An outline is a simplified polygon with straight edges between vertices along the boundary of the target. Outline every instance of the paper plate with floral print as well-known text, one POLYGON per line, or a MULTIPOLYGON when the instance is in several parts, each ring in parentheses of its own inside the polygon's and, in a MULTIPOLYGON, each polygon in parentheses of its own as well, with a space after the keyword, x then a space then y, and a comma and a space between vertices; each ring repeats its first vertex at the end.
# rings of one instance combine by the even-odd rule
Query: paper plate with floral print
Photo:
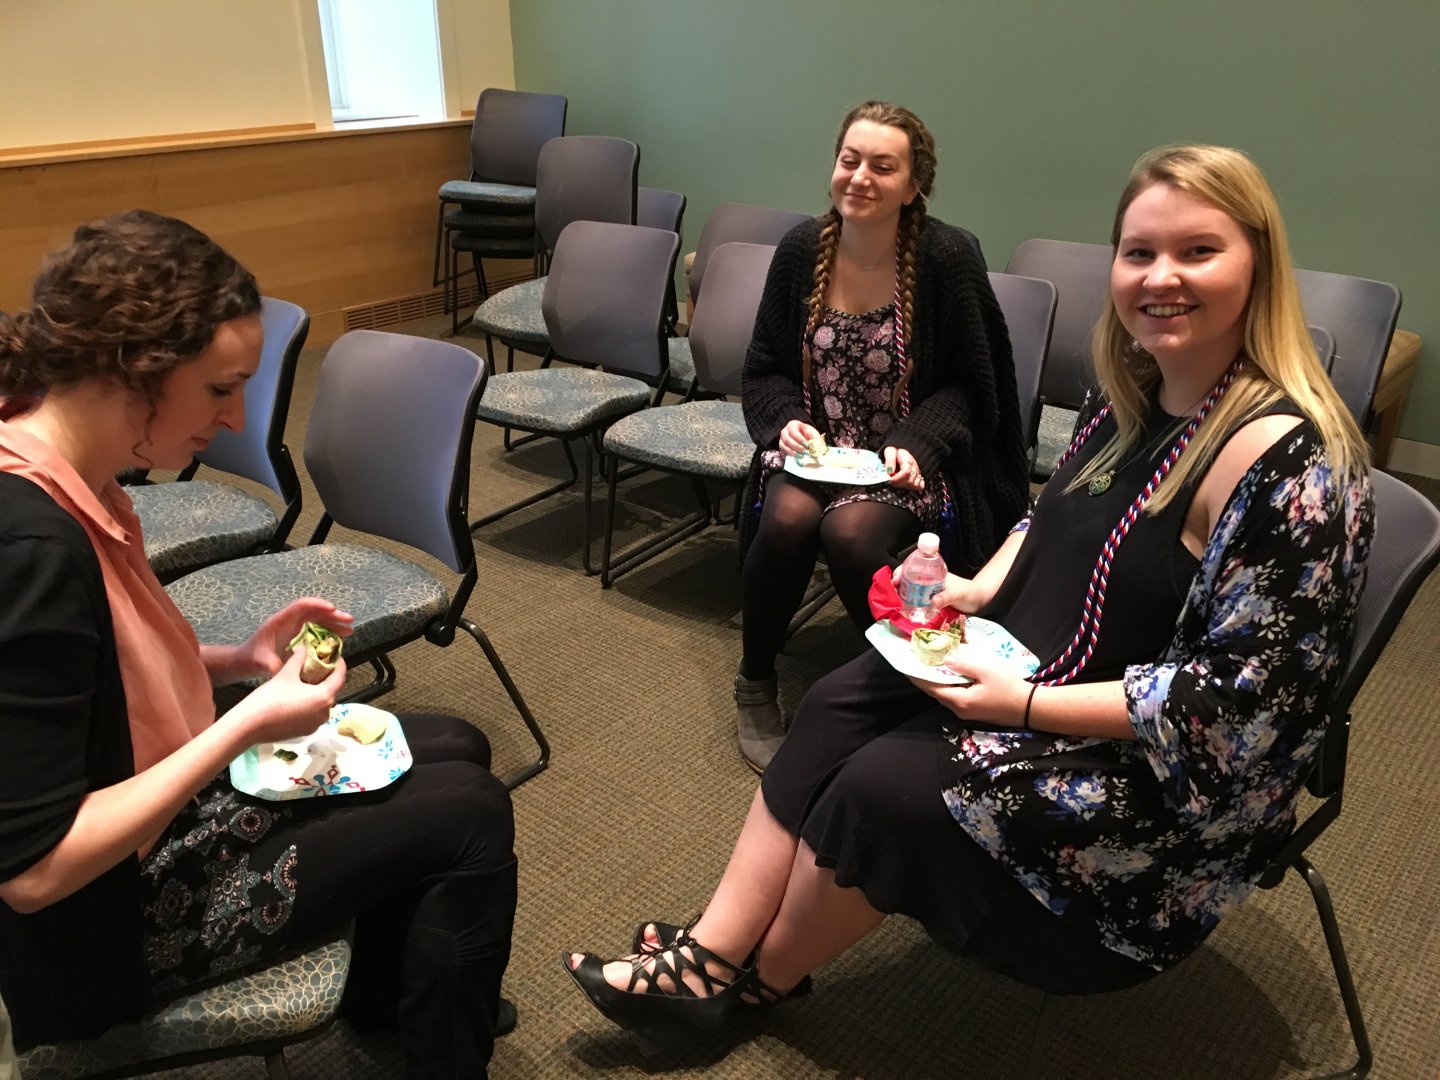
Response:
POLYGON ((784 471, 808 480, 830 483, 869 486, 888 482, 890 478, 880 456, 874 451, 841 447, 829 447, 820 464, 813 464, 814 459, 807 453, 785 456, 784 471))
MULTIPOLYGON (((894 631, 887 621, 877 621, 870 626, 864 635, 895 669, 903 674, 934 683, 948 685, 967 685, 971 680, 952 671, 943 664, 936 666, 924 664, 915 653, 908 637, 894 631)), ((1010 666, 1023 677, 1032 674, 1038 669, 1038 658, 1000 625, 992 621, 972 616, 965 621, 966 644, 984 649, 1010 666)))
POLYGON ((328 721, 309 736, 282 742, 257 744, 232 761, 229 772, 232 785, 238 790, 262 799, 277 801, 346 794, 383 788, 408 771, 413 760, 401 724, 393 714, 360 703, 344 703, 333 706, 328 721), (383 734, 366 744, 336 730, 346 719, 362 724, 383 725, 383 734))

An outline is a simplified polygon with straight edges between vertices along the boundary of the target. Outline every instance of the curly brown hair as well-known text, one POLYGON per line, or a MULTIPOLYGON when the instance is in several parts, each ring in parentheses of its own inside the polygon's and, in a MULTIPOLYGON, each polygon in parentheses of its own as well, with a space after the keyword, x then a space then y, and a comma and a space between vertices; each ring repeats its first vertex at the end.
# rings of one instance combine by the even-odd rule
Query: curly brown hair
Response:
POLYGON ((222 323, 259 312, 262 298, 253 275, 208 236, 182 221, 145 210, 129 210, 77 227, 70 244, 47 257, 33 285, 31 310, 0 317, 0 395, 37 396, 98 378, 112 378, 155 407, 168 372, 206 351, 222 323))

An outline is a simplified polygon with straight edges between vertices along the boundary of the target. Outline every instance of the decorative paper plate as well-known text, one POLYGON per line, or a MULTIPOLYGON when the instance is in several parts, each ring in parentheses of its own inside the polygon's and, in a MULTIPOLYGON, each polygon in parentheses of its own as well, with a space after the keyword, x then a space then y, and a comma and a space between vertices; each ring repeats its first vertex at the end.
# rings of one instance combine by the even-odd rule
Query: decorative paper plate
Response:
POLYGON ((811 481, 866 486, 887 483, 890 478, 880 456, 874 451, 841 447, 829 447, 822 465, 808 465, 804 463, 812 460, 808 454, 785 456, 784 471, 811 481))
POLYGON ((413 760, 400 723, 393 714, 359 703, 335 704, 326 723, 309 736, 283 742, 257 744, 232 761, 229 772, 232 785, 238 790, 263 799, 275 801, 344 794, 377 789, 390 784, 409 769, 413 760), (335 729, 345 717, 385 723, 385 731, 376 741, 363 744, 335 729), (276 754, 295 754, 292 761, 276 754))
MULTIPOLYGON (((877 621, 867 629, 865 636, 898 672, 929 682, 948 685, 966 685, 971 681, 942 665, 932 666, 922 663, 916 655, 908 638, 892 630, 887 621, 877 621)), ((968 617, 965 624, 967 645, 985 650, 1014 668, 1021 675, 1031 675, 1038 669, 1038 658, 999 624, 982 618, 968 617)))

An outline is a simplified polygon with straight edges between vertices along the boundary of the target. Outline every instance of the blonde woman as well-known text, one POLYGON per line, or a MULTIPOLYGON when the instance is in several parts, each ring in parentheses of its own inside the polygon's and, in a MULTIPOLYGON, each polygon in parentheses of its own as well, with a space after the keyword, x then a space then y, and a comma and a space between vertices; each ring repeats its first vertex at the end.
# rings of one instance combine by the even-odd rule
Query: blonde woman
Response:
POLYGON ((743 654, 735 685, 741 755, 761 772, 784 737, 775 670, 776 657, 821 551, 845 609, 862 631, 872 621, 865 598, 872 575, 925 530, 940 532, 948 565, 973 572, 995 549, 1029 497, 1009 338, 974 236, 927 215, 936 169, 935 139, 912 112, 889 103, 868 101, 849 111, 837 135, 828 213, 791 231, 776 248, 743 373, 742 398, 747 424, 758 446, 741 518, 743 654), (877 451, 891 476, 878 487, 813 482, 783 472, 784 459, 823 434, 829 445, 877 451))
POLYGON ((686 929, 646 922, 636 932, 636 956, 607 965, 590 955, 569 954, 565 967, 607 1016, 651 1036, 719 1025, 744 1001, 772 1001, 808 987, 807 974, 899 911, 920 920, 936 941, 1041 988, 1072 992, 1120 988, 1181 962, 1250 890, 1288 829, 1345 659, 1374 524, 1364 440, 1318 364, 1299 305, 1278 207, 1258 168, 1238 150, 1193 145, 1151 152, 1137 163, 1114 218, 1111 305, 1095 337, 1101 396, 1084 411, 1070 450, 1032 512, 974 577, 951 577, 936 600, 1001 622, 1040 658, 1038 673, 1026 679, 973 646, 955 664, 975 682, 964 687, 909 682, 871 651, 815 684, 760 786, 725 874, 699 920, 686 929))

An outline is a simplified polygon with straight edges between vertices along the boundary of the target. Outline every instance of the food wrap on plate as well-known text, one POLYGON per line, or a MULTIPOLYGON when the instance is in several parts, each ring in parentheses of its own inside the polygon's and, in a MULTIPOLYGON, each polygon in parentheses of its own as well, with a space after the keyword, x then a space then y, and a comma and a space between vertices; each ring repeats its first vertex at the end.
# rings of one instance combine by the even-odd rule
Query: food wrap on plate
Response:
POLYGON ((343 651, 343 641, 336 633, 319 624, 308 621, 288 645, 291 651, 303 645, 307 651, 301 674, 302 681, 311 684, 321 683, 334 671, 343 651))

